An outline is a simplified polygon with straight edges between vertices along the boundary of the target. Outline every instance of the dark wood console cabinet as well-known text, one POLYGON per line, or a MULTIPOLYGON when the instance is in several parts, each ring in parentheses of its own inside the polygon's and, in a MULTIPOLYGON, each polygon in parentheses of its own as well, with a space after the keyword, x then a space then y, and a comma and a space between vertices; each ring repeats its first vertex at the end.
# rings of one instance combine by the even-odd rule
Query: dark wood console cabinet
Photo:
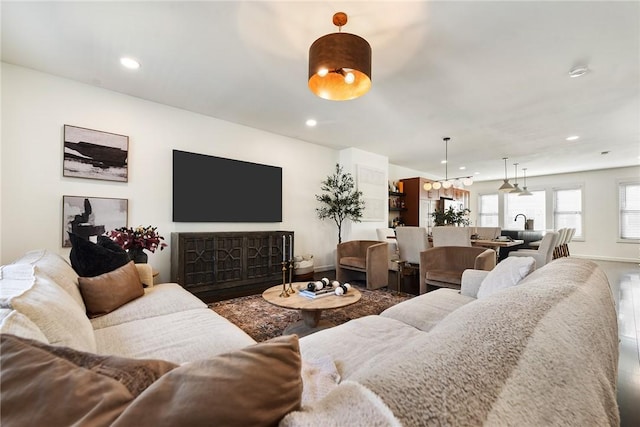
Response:
POLYGON ((171 234, 171 279, 204 301, 208 302, 258 293, 269 287, 282 282, 283 236, 285 236, 287 252, 289 249, 289 235, 293 246, 293 231, 259 231, 257 232, 180 232, 171 234))

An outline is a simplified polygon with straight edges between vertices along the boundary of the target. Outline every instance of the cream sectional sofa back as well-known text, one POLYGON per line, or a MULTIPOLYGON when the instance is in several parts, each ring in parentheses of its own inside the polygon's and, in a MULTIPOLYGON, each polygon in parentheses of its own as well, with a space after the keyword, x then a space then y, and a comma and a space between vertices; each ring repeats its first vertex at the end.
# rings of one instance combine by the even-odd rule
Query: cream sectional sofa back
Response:
POLYGON ((86 312, 86 308, 79 290, 78 276, 69 263, 64 260, 60 255, 44 250, 34 250, 27 253, 12 264, 28 264, 35 267, 35 275, 42 274, 47 276, 68 293, 79 306, 86 312))
POLYGON ((0 326, 0 331, 35 338, 39 336, 38 331, 45 337, 47 342, 51 344, 68 346, 82 351, 95 352, 97 348, 92 326, 86 314, 86 310, 77 285, 78 276, 68 263, 58 255, 45 251, 32 251, 12 264, 0 267, 0 303, 4 309, 11 309, 15 313, 7 313, 0 326), (27 317, 28 322, 21 317, 27 317))

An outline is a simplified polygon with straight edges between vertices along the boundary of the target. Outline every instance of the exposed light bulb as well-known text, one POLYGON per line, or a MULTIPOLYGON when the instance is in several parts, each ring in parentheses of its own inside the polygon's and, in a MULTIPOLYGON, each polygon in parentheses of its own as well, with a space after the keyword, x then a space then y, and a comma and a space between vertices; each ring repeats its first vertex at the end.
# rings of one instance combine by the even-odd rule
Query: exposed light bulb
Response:
POLYGON ((350 84, 354 83, 355 79, 355 75, 351 72, 348 72, 345 76, 345 83, 350 84))
POLYGON ((433 189, 439 190, 442 186, 440 182, 434 182, 432 185, 433 189))
POLYGON ((469 186, 473 185, 473 179, 471 177, 467 177, 462 180, 463 185, 465 186, 469 186))
POLYGON ((442 187, 446 189, 447 189, 451 188, 453 184, 449 181, 447 180, 442 183, 442 187))
POLYGON ((325 68, 322 68, 317 71, 317 75, 321 77, 325 77, 328 74, 329 70, 325 68))
POLYGON ((423 189, 426 191, 430 191, 432 188, 432 184, 430 183, 427 183, 423 184, 423 189))

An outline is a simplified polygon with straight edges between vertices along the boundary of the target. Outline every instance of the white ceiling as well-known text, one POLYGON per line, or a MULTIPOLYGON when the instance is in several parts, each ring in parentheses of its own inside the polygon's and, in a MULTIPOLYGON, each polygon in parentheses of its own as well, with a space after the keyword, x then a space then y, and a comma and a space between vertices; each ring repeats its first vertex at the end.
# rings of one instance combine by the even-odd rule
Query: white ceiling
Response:
POLYGON ((268 131, 339 149, 351 146, 388 156, 390 163, 425 172, 426 176, 444 177, 444 136, 450 136, 448 177, 478 173, 477 180, 498 179, 504 175, 503 157, 509 157, 509 176, 513 175, 513 161, 528 169, 528 176, 635 165, 640 163, 640 2, 548 1, 433 1, 339 2, 335 1, 81 2, 14 2, 2 0, 2 61, 268 131), (337 30, 330 21, 335 11, 346 11, 350 20, 342 30, 360 35, 370 42, 373 52, 372 90, 364 96, 353 101, 333 102, 314 97, 306 86, 308 47, 316 38, 337 30), (143 66, 137 71, 124 70, 119 64, 120 56, 134 56, 143 66), (570 68, 586 64, 591 72, 580 78, 568 78, 570 68), (315 129, 304 126, 309 117, 319 121, 315 129), (576 134, 582 138, 567 143, 565 137, 576 134))

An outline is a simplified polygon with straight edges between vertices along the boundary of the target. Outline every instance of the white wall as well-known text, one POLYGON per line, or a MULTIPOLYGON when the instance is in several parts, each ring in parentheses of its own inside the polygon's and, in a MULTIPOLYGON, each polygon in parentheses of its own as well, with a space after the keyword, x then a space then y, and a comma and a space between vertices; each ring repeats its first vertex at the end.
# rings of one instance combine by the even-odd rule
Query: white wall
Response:
MULTIPOLYGON (((618 199, 618 185, 619 181, 640 180, 640 167, 621 168, 534 177, 527 177, 527 186, 530 191, 541 190, 546 190, 546 209, 547 229, 558 228, 553 225, 553 208, 552 189, 581 185, 583 189, 583 225, 584 241, 571 241, 570 248, 572 256, 603 260, 637 262, 640 258, 640 245, 636 243, 622 243, 617 240, 619 222, 618 199)), ((501 181, 493 181, 477 182, 469 188, 471 192, 470 207, 472 212, 471 216, 475 225, 478 208, 478 196, 484 194, 495 194, 502 183, 501 181)), ((501 201, 500 219, 502 225, 503 210, 501 201)))
MULTIPOLYGON (((320 183, 333 169, 339 153, 328 148, 242 126, 7 64, 2 64, 2 137, 0 172, 2 193, 0 199, 0 263, 10 262, 28 250, 42 247, 68 257, 69 249, 61 248, 62 230, 62 195, 125 198, 129 200, 129 226, 153 224, 168 241, 174 231, 221 231, 294 230, 296 237, 296 254, 313 253, 317 269, 334 268, 333 252, 336 242, 334 224, 317 219, 315 194, 319 193, 320 183), (172 223, 172 149, 177 149, 283 167, 283 223, 172 223), (129 182, 123 183, 62 177, 63 133, 64 123, 129 136, 129 182)), ((149 255, 149 261, 160 273, 160 281, 168 281, 170 272, 170 248, 149 255)), ((233 182, 220 182, 210 189, 213 195, 233 190, 233 182)))
POLYGON ((364 220, 358 223, 348 220, 343 223, 342 241, 355 240, 377 240, 376 228, 386 228, 388 223, 388 188, 386 183, 388 182, 388 157, 368 152, 354 148, 349 148, 340 151, 339 155, 340 163, 343 167, 345 172, 351 173, 357 184, 357 170, 359 165, 374 170, 384 172, 384 186, 376 196, 384 198, 384 216, 381 221, 364 220))

